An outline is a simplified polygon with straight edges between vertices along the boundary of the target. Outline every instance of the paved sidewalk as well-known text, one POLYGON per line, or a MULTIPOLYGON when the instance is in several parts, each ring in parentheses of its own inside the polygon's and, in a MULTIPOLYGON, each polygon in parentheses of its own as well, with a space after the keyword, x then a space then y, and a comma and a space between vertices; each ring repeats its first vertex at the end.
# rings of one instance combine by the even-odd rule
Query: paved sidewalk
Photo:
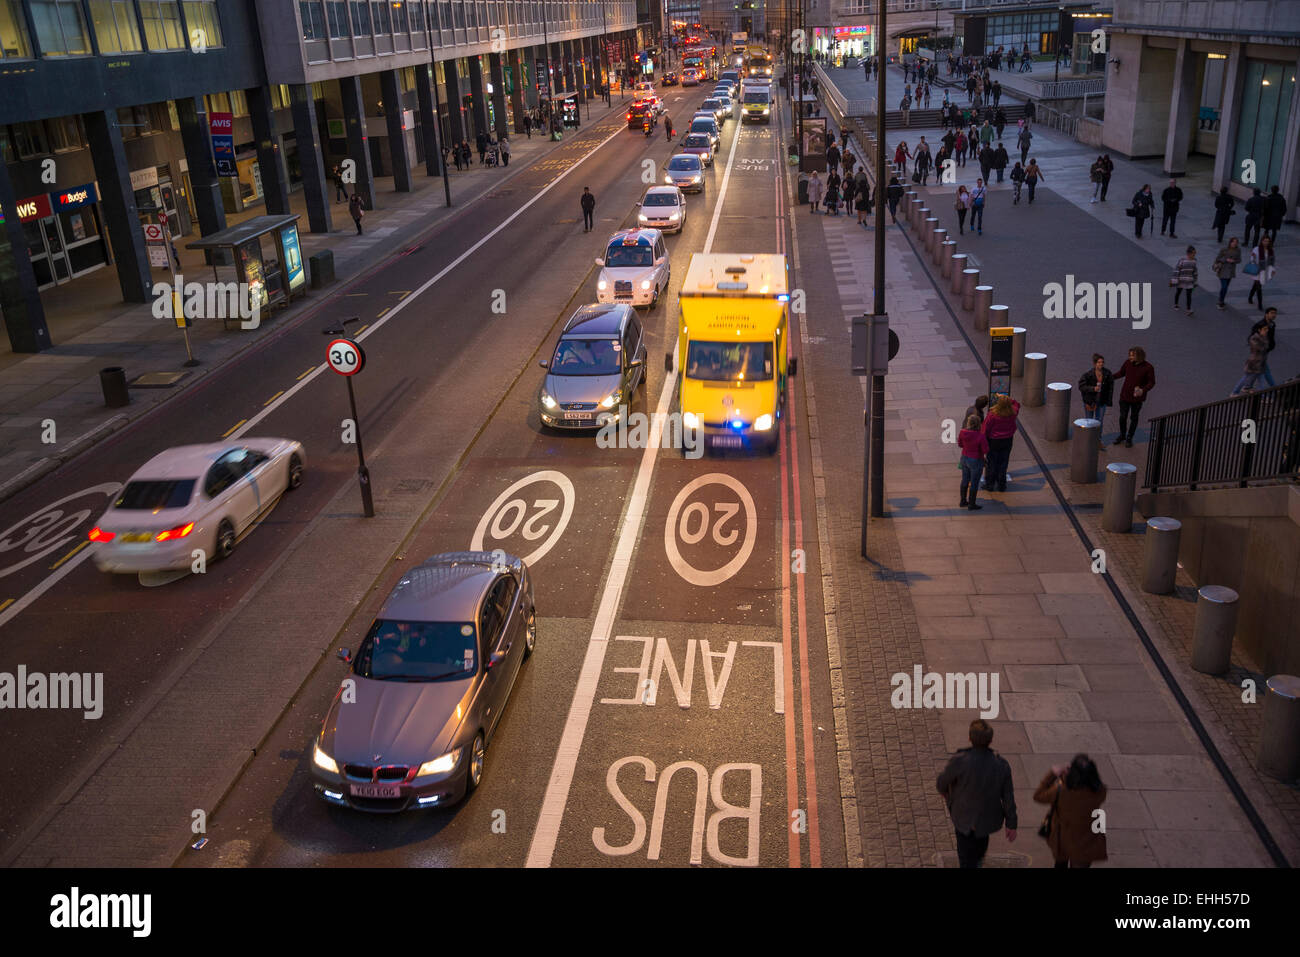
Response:
MULTIPOLYGON (((869 308, 874 237, 849 218, 814 217, 801 208, 797 220, 802 283, 812 288, 800 362, 815 386, 814 459, 826 492, 823 520, 830 540, 833 623, 840 642, 863 844, 869 864, 955 866, 954 840, 933 780, 951 752, 963 746, 974 710, 895 711, 890 704, 890 677, 913 670, 997 673, 1001 691, 993 745, 1012 765, 1021 827, 1016 844, 994 836, 988 862, 994 866, 1051 866, 1050 854, 1035 832, 1046 809, 1032 802, 1032 792, 1048 769, 1082 751, 1093 756, 1110 791, 1106 802, 1109 866, 1269 866, 1272 861, 1176 704, 1121 608, 1091 566, 1091 559, 1020 435, 1012 452, 1010 492, 981 496, 982 512, 958 510, 957 448, 942 441, 942 420, 957 417, 984 385, 984 375, 900 230, 889 230, 887 309, 902 346, 886 381, 886 518, 870 523, 868 563, 857 557, 865 384, 845 389, 849 319, 869 308)), ((1118 579, 1128 572, 1123 558, 1110 570, 1118 579)), ((1033 414, 1025 414, 1027 432, 1037 435, 1033 414)), ((1059 463, 1048 462, 1061 483, 1059 463)), ((1279 821, 1277 806, 1265 818, 1279 821)))
MULTIPOLYGON (((291 212, 301 214, 300 239, 304 260, 325 249, 333 250, 336 283, 296 301, 290 308, 265 316, 258 330, 241 330, 236 323, 198 322, 189 329, 192 351, 202 364, 186 370, 184 338, 171 321, 153 318, 151 304, 122 303, 114 266, 43 293, 55 346, 40 354, 15 354, 0 348, 0 500, 8 497, 204 377, 322 303, 434 225, 455 216, 475 200, 504 185, 513 175, 538 162, 564 168, 576 159, 572 130, 560 143, 543 136, 511 138, 511 165, 502 169, 473 166, 469 171, 450 171, 453 207, 446 207, 442 178, 425 176, 422 165, 413 171, 414 189, 412 193, 394 193, 391 177, 376 179, 377 208, 365 214, 362 237, 357 235, 344 203, 332 205, 333 229, 329 234, 307 233, 305 200, 301 190, 290 195, 291 212), (123 366, 129 383, 143 373, 166 372, 183 374, 170 388, 130 388, 131 405, 118 410, 105 407, 99 380, 100 368, 123 366), (45 441, 49 421, 55 425, 54 442, 45 441)), ((198 234, 180 239, 181 271, 188 281, 211 281, 213 267, 203 264, 202 254, 182 248, 198 234)), ((583 116, 583 130, 621 112, 626 105, 615 93, 610 109, 601 101, 592 101, 590 118, 583 116)), ((229 226, 265 211, 259 207, 226 217, 229 226)), ((169 273, 154 269, 154 280, 171 282, 169 273)), ((233 270, 225 268, 221 279, 231 279, 233 270)))
MULTIPOLYGON (((1219 284, 1210 267, 1221 245, 1210 225, 1213 219, 1213 157, 1197 155, 1188 158, 1188 174, 1177 181, 1185 196, 1178 217, 1179 238, 1159 235, 1159 197, 1169 180, 1163 173, 1163 158, 1132 160, 1110 153, 1115 167, 1106 203, 1091 203, 1092 187, 1089 177, 1090 165, 1104 149, 1095 149, 1057 131, 1034 124, 1031 156, 1037 159, 1045 178, 1038 190, 1055 193, 1086 212, 1120 238, 1158 257, 1172 269, 1190 244, 1197 246, 1200 263, 1198 309, 1214 309, 1211 299, 1217 301, 1219 284), (1133 222, 1124 212, 1134 194, 1149 182, 1157 201, 1154 236, 1150 219, 1143 239, 1134 236, 1133 222)), ((1300 270, 1288 266, 1291 253, 1300 249, 1300 226, 1290 221, 1279 232, 1277 245, 1278 275, 1266 286, 1267 305, 1279 307, 1278 331, 1300 330, 1300 270)), ((972 189, 981 174, 978 162, 970 159, 964 167, 956 167, 954 183, 938 185, 932 175, 929 187, 917 187, 927 202, 955 192, 960 184, 972 189)), ((873 97, 876 85, 866 83, 862 69, 827 70, 842 94, 849 99, 873 97)), ((890 130, 886 139, 891 153, 901 139, 914 148, 923 135, 936 155, 941 144, 942 128, 914 126, 905 130, 890 130)), ((1228 302, 1244 311, 1255 312, 1255 307, 1245 302, 1251 284, 1240 270, 1229 291, 1228 302)), ((903 94, 902 69, 890 67, 887 72, 889 94, 895 104, 903 94)), ((1005 129, 1003 139, 1011 159, 1008 171, 1020 157, 1015 145, 1017 129, 1014 123, 1005 129)), ((1092 236, 1062 236, 1062 241, 1080 242, 1082 268, 1088 247, 1102 240, 1092 236)), ((1224 244, 1244 226, 1244 214, 1238 201, 1238 211, 1225 235, 1224 244)), ((1007 180, 989 185, 991 194, 1012 193, 1012 184, 1007 180)), ((1009 88, 1003 97, 1016 101, 1018 95, 1009 88)), ((943 100, 936 87, 935 106, 943 100)), ((965 105, 964 90, 957 104, 965 105)), ((1009 197, 999 205, 1010 205, 1009 197)))

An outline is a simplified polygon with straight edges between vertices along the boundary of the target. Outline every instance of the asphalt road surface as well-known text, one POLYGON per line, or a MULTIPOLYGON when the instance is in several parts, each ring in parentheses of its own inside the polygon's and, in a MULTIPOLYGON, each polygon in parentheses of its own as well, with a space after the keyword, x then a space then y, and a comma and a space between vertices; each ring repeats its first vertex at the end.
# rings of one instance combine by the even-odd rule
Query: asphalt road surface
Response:
MULTIPOLYGON (((210 847, 184 863, 229 866, 700 864, 804 866, 845 862, 819 589, 803 586, 817 581, 815 523, 797 377, 777 455, 684 458, 674 449, 598 449, 592 436, 543 433, 534 405, 541 369, 565 317, 595 297, 596 257, 608 232, 634 224, 647 159, 660 164, 672 151, 659 130, 647 140, 615 118, 585 129, 558 150, 227 367, 0 508, 0 621, 0 670, 104 672, 104 718, 91 722, 71 712, 11 712, 0 732, 0 764, 8 798, 0 807, 0 850, 4 850, 97 752, 141 717, 137 708, 210 630, 222 622, 355 474, 355 450, 341 441, 347 398, 334 374, 320 371, 326 329, 357 315, 369 361, 357 384, 365 446, 380 449, 437 421, 446 440, 430 445, 426 481, 442 489, 405 548, 414 556, 481 545, 532 555, 539 620, 538 653, 526 664, 488 754, 484 785, 461 807, 373 817, 325 805, 312 792, 307 754, 346 666, 327 658, 287 704, 268 741, 208 821, 210 847), (84 536, 122 481, 163 447, 248 434, 295 437, 307 446, 308 481, 278 504, 226 561, 157 588, 95 570, 84 536), (586 185, 597 195, 596 231, 584 235, 577 198, 586 185), (702 571, 736 569, 718 585, 698 585, 702 571), (556 500, 572 503, 568 521, 560 521, 556 500)), ((642 317, 648 337, 648 386, 635 409, 672 411, 676 375, 663 372, 662 357, 676 333, 676 292, 694 251, 789 252, 780 126, 742 128, 729 121, 704 194, 689 196, 686 228, 668 239, 673 281, 665 301, 642 317)), ((323 568, 322 587, 375 581, 340 642, 354 648, 404 564, 394 559, 386 568, 323 568)), ((668 109, 679 131, 706 90, 669 91, 668 109)), ((323 642, 343 623, 321 622, 323 642)), ((231 661, 231 678, 256 663, 231 661)), ((301 614, 312 615, 312 595, 303 594, 301 614)))

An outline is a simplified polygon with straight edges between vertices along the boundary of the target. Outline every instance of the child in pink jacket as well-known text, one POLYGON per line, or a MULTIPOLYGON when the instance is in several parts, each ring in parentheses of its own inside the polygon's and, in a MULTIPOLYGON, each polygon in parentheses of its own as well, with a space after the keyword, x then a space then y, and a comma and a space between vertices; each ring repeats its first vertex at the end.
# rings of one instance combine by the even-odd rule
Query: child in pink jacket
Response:
POLYGON ((962 473, 960 506, 972 510, 982 509, 981 505, 976 504, 976 496, 979 488, 980 478, 989 449, 988 439, 980 428, 980 421, 978 415, 972 415, 967 418, 964 428, 958 434, 958 444, 961 450, 960 468, 962 473))

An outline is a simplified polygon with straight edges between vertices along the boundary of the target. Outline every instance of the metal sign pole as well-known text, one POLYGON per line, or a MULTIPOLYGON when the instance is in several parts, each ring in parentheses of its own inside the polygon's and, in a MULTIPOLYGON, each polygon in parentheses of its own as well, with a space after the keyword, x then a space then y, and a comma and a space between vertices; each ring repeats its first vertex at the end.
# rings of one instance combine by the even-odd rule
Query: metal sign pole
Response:
POLYGON ((359 419, 357 412, 354 391, 351 376, 346 378, 351 413, 355 429, 355 434, 358 457, 358 476, 362 496, 364 513, 365 517, 374 517, 375 513, 374 508, 369 474, 364 458, 359 419))

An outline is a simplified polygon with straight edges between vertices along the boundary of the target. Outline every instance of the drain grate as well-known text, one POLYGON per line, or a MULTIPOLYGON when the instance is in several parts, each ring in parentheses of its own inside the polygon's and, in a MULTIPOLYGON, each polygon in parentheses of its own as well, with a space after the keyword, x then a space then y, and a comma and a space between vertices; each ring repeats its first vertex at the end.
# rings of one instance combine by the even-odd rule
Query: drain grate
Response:
POLYGON ((398 481, 393 488, 393 493, 408 494, 413 494, 421 492, 429 488, 433 483, 428 480, 414 479, 404 479, 398 481))
POLYGON ((152 372, 143 374, 128 384, 132 387, 141 388, 165 388, 173 386, 181 379, 188 375, 188 372, 152 372))

